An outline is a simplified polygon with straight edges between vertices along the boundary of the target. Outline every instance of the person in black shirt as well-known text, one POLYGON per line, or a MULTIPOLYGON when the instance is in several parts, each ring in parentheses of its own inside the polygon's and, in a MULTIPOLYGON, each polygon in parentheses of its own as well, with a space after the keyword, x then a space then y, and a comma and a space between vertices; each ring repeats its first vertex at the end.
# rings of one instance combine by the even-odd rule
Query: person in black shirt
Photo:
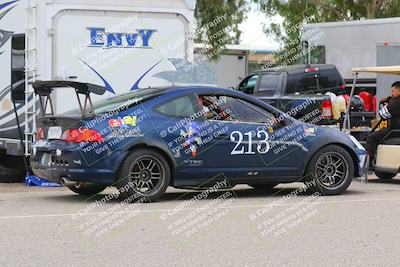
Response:
POLYGON ((380 101, 389 103, 383 107, 379 112, 380 117, 386 120, 390 120, 389 127, 372 133, 367 136, 367 141, 366 145, 368 153, 370 157, 374 157, 375 153, 376 153, 377 147, 380 141, 389 134, 391 130, 400 130, 400 81, 396 81, 398 82, 393 83, 391 87, 391 96, 380 101))

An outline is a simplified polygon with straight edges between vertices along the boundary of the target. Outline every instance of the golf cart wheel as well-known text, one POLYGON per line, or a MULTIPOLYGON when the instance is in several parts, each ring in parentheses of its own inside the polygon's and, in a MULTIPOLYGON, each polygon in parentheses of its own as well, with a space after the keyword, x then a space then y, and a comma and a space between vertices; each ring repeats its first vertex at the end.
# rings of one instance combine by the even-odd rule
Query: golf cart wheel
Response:
POLYGON ((257 190, 270 190, 274 188, 274 187, 278 185, 278 183, 265 183, 261 184, 247 184, 257 190))
POLYGON ((333 145, 329 145, 321 149, 314 154, 309 163, 307 169, 307 176, 308 180, 312 180, 313 184, 310 188, 324 195, 335 195, 343 193, 349 186, 354 176, 354 164, 352 158, 346 150, 339 146, 333 145))
POLYGON ((129 199, 129 202, 152 202, 161 199, 170 183, 171 175, 170 166, 164 157, 159 153, 153 150, 147 149, 141 149, 133 152, 129 155, 127 157, 121 168, 119 177, 117 183, 117 187, 122 198, 126 200, 129 199))
POLYGON ((395 173, 391 173, 385 172, 375 171, 375 175, 380 179, 387 180, 394 178, 397 174, 395 173))
POLYGON ((97 194, 101 192, 107 187, 106 185, 90 184, 83 183, 79 183, 79 184, 71 186, 67 186, 70 190, 78 194, 86 196, 92 196, 97 194))

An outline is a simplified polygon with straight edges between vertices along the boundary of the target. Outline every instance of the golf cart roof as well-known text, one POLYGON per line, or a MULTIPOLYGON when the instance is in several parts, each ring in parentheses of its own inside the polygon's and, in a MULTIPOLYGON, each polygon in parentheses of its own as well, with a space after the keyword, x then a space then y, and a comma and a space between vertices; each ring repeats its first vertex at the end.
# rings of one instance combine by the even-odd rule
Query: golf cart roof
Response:
POLYGON ((398 66, 390 66, 372 67, 366 67, 352 68, 352 72, 354 73, 367 72, 372 73, 383 74, 400 75, 400 65, 398 66))

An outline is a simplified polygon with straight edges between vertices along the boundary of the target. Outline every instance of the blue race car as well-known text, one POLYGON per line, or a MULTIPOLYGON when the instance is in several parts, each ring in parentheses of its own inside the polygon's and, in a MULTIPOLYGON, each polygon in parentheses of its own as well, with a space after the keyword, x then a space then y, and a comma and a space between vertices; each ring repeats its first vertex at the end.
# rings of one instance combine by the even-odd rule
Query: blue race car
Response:
POLYGON ((238 184, 247 184, 257 189, 269 189, 280 183, 305 182, 324 195, 340 194, 348 188, 354 176, 362 176, 365 168, 366 152, 359 142, 352 137, 339 131, 315 126, 298 121, 258 99, 237 91, 208 87, 177 87, 141 89, 92 104, 90 94, 104 94, 105 88, 96 85, 64 81, 40 81, 34 83, 35 92, 39 95, 43 113, 37 123, 37 138, 32 148, 30 161, 33 172, 39 177, 63 184, 76 193, 87 195, 99 193, 108 186, 116 186, 123 197, 140 196, 152 201, 159 199, 170 185, 176 188, 207 188, 223 180, 228 188, 238 184), (57 116, 53 113, 50 95, 56 88, 74 88, 81 108, 57 116))

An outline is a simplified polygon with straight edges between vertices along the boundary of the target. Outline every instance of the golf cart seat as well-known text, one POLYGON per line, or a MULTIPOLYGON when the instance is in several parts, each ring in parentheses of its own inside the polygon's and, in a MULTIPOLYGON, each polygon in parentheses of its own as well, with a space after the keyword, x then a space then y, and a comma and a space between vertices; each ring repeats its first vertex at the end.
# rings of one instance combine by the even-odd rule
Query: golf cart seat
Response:
POLYGON ((400 137, 395 137, 397 138, 392 138, 384 140, 381 144, 384 145, 396 145, 400 146, 400 137))
POLYGON ((376 163, 374 167, 375 172, 380 172, 389 174, 390 173, 394 175, 399 172, 400 166, 400 138, 390 138, 392 139, 387 139, 378 145, 376 157, 376 163))

